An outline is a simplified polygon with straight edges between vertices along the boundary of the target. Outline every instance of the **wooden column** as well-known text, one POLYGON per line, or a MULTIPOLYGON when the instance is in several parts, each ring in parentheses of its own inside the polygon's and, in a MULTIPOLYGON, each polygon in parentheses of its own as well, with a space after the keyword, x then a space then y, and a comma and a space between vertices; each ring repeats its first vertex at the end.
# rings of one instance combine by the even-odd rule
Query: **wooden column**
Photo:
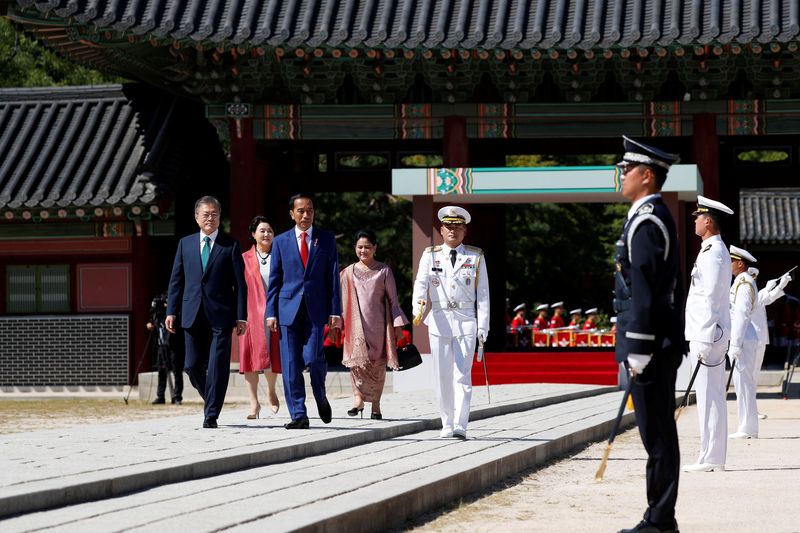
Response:
POLYGON ((661 192, 665 204, 669 209, 672 215, 676 225, 676 233, 678 237, 678 246, 681 269, 684 283, 688 280, 688 275, 691 271, 687 269, 687 257, 695 258, 692 252, 693 248, 699 241, 693 236, 693 226, 688 224, 687 213, 690 213, 694 208, 694 203, 689 203, 680 201, 677 192, 661 192), (687 205, 691 207, 687 212, 687 205))
POLYGON ((716 130, 716 115, 709 113, 702 113, 693 115, 692 156, 698 167, 703 180, 703 196, 716 200, 720 200, 719 151, 719 140, 716 130))
MULTIPOLYGON (((436 239, 433 206, 433 196, 413 196, 412 213, 412 254, 413 275, 415 280, 420 259, 426 247, 431 246, 442 239, 436 239)), ((421 353, 430 353, 430 347, 427 332, 427 327, 423 325, 413 327, 413 341, 421 353)), ((411 321, 418 310, 417 302, 413 302, 411 321)))
POLYGON ((243 249, 249 248, 249 240, 248 225, 253 216, 263 211, 263 181, 258 174, 259 166, 257 160, 256 145, 252 129, 252 119, 248 118, 230 119, 231 158, 230 163, 230 206, 223 206, 223 213, 227 213, 230 223, 230 234, 239 239, 243 249))
POLYGON ((444 119, 443 160, 444 167, 469 167, 469 140, 467 136, 466 125, 466 117, 452 116, 444 119))

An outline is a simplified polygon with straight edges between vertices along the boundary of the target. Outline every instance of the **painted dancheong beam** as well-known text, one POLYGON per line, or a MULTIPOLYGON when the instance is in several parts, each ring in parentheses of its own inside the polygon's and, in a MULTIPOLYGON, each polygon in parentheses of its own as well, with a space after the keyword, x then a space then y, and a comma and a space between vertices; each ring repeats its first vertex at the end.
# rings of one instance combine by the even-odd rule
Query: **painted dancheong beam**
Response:
MULTIPOLYGON (((392 193, 403 196, 430 195, 437 201, 476 203, 578 202, 621 202, 619 171, 613 166, 587 166, 581 167, 446 168, 397 169, 392 170, 392 193)), ((692 201, 703 192, 703 184, 697 165, 688 164, 671 166, 663 192, 677 192, 680 200, 692 201)))

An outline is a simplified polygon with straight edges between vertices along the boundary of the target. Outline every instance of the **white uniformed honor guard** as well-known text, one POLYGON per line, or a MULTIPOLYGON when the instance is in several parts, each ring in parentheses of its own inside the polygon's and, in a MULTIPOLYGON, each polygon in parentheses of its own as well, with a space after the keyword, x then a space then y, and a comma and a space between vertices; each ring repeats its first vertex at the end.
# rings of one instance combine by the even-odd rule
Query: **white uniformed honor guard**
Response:
POLYGON ((438 217, 441 222, 441 234, 444 241, 443 245, 428 247, 422 255, 414 284, 413 297, 416 324, 429 303, 429 311, 424 321, 428 328, 442 424, 441 437, 466 439, 466 431, 469 418, 472 388, 471 369, 477 341, 483 343, 489 331, 489 287, 485 260, 481 249, 463 244, 467 225, 471 219, 470 214, 462 207, 448 206, 439 210, 438 217))
MULTIPOLYGON (((769 343, 769 337, 766 310, 766 306, 773 303, 784 295, 784 289, 791 280, 791 274, 787 273, 780 278, 769 280, 764 288, 759 291, 755 310, 753 314, 753 323, 758 339, 758 345, 756 351, 756 360, 754 366, 754 381, 757 385, 758 381, 758 377, 764 358, 766 347, 769 343)), ((752 276, 754 280, 758 277, 758 268, 752 267, 747 270, 752 276)), ((768 418, 766 414, 759 413, 757 418, 762 419, 768 418)))
POLYGON ((700 453, 696 463, 684 467, 685 472, 724 470, 727 450, 727 424, 725 354, 730 336, 729 287, 731 276, 731 263, 729 253, 720 235, 720 217, 733 214, 733 210, 721 203, 698 195, 697 208, 693 213, 695 217, 695 234, 702 239, 701 248, 694 265, 686 304, 685 337, 689 344, 690 356, 702 365, 695 380, 700 434, 700 453))
POLYGON ((731 245, 729 251, 731 259, 732 273, 735 277, 730 289, 731 337, 728 353, 732 366, 733 378, 736 394, 738 417, 737 431, 728 438, 758 438, 758 414, 756 404, 756 386, 754 369, 758 344, 758 336, 753 323, 754 313, 757 306, 757 286, 747 268, 758 260, 744 249, 731 245))

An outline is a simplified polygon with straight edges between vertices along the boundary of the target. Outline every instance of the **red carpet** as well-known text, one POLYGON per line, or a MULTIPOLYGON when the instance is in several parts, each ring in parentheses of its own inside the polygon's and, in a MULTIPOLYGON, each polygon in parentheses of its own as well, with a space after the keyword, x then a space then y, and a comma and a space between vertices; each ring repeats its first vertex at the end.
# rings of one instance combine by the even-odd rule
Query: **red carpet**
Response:
MULTIPOLYGON (((613 351, 548 351, 546 352, 494 352, 485 354, 490 385, 520 383, 568 383, 610 385, 618 385, 618 365, 615 360, 613 351)), ((483 364, 473 361, 472 378, 473 385, 478 386, 485 384, 483 364)))

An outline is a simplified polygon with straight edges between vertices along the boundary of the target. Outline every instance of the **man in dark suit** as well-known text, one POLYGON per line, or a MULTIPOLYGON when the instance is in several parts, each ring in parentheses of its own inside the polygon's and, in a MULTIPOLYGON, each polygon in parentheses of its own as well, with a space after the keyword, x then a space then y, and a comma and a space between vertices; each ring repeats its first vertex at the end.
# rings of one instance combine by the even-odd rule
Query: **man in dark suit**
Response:
POLYGON ((235 327, 238 336, 246 331, 247 309, 247 290, 244 278, 244 266, 239 243, 231 237, 219 231, 221 205, 215 197, 203 196, 195 204, 195 218, 201 231, 179 240, 169 285, 166 324, 167 330, 174 334, 177 316, 185 336, 185 368, 191 382, 205 401, 203 428, 216 428, 219 414, 223 405, 230 372, 230 355, 232 331, 235 327))
POLYGON ((617 243, 614 308, 617 313, 616 360, 626 364, 632 374, 637 377, 631 392, 641 439, 648 454, 646 473, 647 509, 641 522, 635 526, 619 533, 643 533, 678 532, 675 515, 680 462, 677 431, 674 418, 675 406, 675 381, 684 346, 682 302, 683 296, 679 267, 680 261, 675 223, 660 193, 670 167, 678 158, 674 155, 623 137, 626 152, 618 166, 622 176, 622 194, 632 202, 621 237, 617 243))
POLYGON ((286 400, 292 420, 284 426, 288 429, 305 429, 310 426, 305 403, 305 383, 302 372, 309 366, 312 388, 322 422, 329 423, 332 417, 331 408, 325 393, 327 365, 323 349, 323 333, 326 322, 335 338, 341 334, 341 297, 338 258, 335 239, 331 233, 313 227, 314 208, 312 199, 306 195, 295 195, 290 200, 290 216, 296 224, 293 228, 275 237, 272 250, 272 260, 268 288, 266 314, 267 326, 274 332, 280 331, 282 376, 286 400))

